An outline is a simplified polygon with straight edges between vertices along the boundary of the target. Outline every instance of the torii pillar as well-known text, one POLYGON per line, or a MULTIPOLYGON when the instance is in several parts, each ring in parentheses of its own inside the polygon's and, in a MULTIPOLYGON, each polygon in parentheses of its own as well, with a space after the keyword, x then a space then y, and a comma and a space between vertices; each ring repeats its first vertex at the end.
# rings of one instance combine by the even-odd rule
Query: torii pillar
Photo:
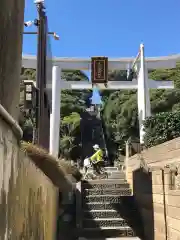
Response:
POLYGON ((138 92, 137 90, 138 98, 138 106, 139 130, 140 140, 140 144, 144 145, 144 133, 145 135, 143 123, 144 122, 146 118, 151 116, 151 106, 150 102, 149 89, 172 89, 175 87, 174 86, 173 82, 169 81, 156 81, 148 79, 148 70, 146 66, 145 55, 144 50, 144 46, 142 43, 140 46, 140 66, 138 75, 137 80, 137 84, 138 92))
POLYGON ((147 117, 151 116, 150 98, 149 93, 149 87, 150 87, 148 83, 148 70, 146 67, 144 50, 144 46, 142 43, 140 46, 140 67, 137 80, 138 88, 137 95, 138 93, 138 108, 139 124, 140 142, 142 145, 144 142, 144 136, 145 132, 144 131, 143 122, 147 117))

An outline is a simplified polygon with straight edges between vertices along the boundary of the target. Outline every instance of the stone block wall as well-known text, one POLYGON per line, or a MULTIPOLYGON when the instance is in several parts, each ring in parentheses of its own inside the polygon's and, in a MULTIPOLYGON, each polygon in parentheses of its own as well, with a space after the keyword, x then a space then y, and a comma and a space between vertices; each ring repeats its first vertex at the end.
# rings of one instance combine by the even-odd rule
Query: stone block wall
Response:
POLYGON ((126 161, 127 169, 127 178, 133 189, 134 195, 140 210, 143 221, 146 240, 180 240, 180 138, 178 138, 157 146, 153 147, 131 157, 127 157, 126 161), (177 166, 177 174, 175 175, 170 172, 177 166), (149 167, 151 171, 148 174, 147 170, 149 167), (141 164, 144 168, 140 168, 141 164))
POLYGON ((57 188, 52 183, 50 179, 39 169, 35 165, 20 149, 19 142, 13 132, 11 127, 6 122, 0 118, 0 162, 1 160, 0 169, 0 239, 4 240, 7 239, 14 240, 16 239, 21 240, 25 239, 42 240, 48 240, 55 239, 57 214, 57 188))

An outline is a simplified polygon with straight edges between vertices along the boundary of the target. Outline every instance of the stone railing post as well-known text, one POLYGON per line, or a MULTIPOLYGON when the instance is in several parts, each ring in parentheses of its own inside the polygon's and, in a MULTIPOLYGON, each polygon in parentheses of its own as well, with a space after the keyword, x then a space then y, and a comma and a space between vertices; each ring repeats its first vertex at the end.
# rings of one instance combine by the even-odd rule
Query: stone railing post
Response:
POLYGON ((131 152, 130 154, 130 145, 128 140, 126 143, 126 149, 125 164, 125 169, 126 179, 128 179, 128 164, 130 163, 128 163, 131 152))
POLYGON ((81 181, 77 183, 76 184, 76 227, 77 229, 81 229, 82 225, 82 185, 81 181))

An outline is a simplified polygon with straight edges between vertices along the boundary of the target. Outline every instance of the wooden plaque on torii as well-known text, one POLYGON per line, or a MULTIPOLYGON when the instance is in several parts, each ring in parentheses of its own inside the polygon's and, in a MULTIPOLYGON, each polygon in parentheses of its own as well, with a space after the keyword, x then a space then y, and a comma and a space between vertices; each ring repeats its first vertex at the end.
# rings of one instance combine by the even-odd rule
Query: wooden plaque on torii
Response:
POLYGON ((108 81, 108 58, 106 57, 92 57, 91 60, 91 80, 93 85, 96 84, 104 84, 106 85, 108 81))

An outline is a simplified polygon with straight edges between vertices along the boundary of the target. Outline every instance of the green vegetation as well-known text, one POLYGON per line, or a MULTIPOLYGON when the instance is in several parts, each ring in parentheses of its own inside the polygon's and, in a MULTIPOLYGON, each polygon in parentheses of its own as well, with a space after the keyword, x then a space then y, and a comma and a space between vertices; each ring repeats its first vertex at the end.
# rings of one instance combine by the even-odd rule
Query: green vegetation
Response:
MULTIPOLYGON (((179 135, 179 126, 178 119, 180 107, 180 65, 179 63, 175 69, 159 70, 154 70, 149 73, 149 78, 156 80, 173 80, 175 84, 176 88, 172 90, 151 90, 150 92, 152 113, 153 117, 149 118, 145 123, 145 129, 147 133, 145 139, 147 147, 152 146, 173 138, 179 135), (163 130, 165 126, 169 126, 169 130, 165 131, 163 130), (168 123, 165 119, 169 119, 172 125, 167 125, 168 123), (164 132, 164 137, 159 138, 158 136, 162 136, 162 131, 164 132), (169 131, 173 131, 170 134, 169 131), (159 125, 156 124, 158 121, 159 125)), ((132 90, 110 91, 106 90, 101 92, 103 102, 101 114, 103 121, 107 146, 110 154, 115 157, 116 150, 120 148, 124 148, 125 141, 130 137, 135 139, 139 138, 139 127, 137 109, 137 95, 136 90, 132 90)), ((60 129, 61 142, 60 151, 62 156, 71 159, 76 159, 80 158, 81 144, 80 117, 82 112, 87 108, 87 100, 90 94, 90 91, 81 91, 73 90, 75 91, 63 90, 61 97, 61 131, 60 129)), ((65 71, 63 74, 63 78, 70 80, 77 80, 75 81, 87 80, 87 77, 80 71, 65 71)), ((115 71, 109 73, 109 80, 124 81, 125 79, 125 71, 115 71)), ((22 71, 22 78, 35 79, 35 71, 27 69, 22 71)), ((32 127, 27 121, 29 120, 26 117, 22 125, 27 133, 32 127)))
POLYGON ((148 118, 146 120, 144 123, 145 133, 146 131, 145 140, 145 146, 147 147, 151 147, 162 143, 173 139, 180 136, 180 112, 162 112, 148 118))
POLYGON ((79 113, 75 112, 74 112, 69 115, 62 118, 61 124, 60 135, 61 138, 60 151, 63 156, 67 158, 71 158, 74 151, 75 150, 80 151, 80 145, 79 147, 80 141, 80 117, 79 113))

